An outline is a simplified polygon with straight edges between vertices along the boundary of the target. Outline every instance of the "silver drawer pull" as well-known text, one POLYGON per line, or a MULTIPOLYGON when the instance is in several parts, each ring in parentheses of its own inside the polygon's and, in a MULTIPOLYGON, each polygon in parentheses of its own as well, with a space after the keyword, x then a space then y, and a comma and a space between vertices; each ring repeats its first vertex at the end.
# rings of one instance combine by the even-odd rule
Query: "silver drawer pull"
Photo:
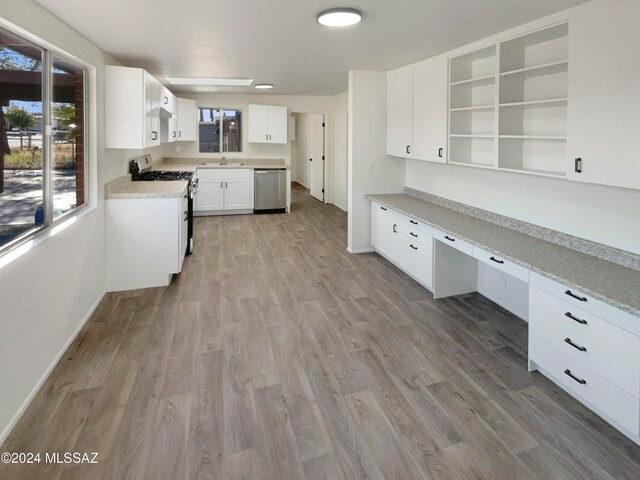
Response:
POLYGON ((571 339, 568 337, 564 339, 564 342, 570 345, 580 351, 585 352, 587 351, 586 347, 577 345, 578 344, 573 343, 571 339))
POLYGON ((577 382, 583 385, 587 384, 586 380, 582 379, 579 378, 572 374, 572 373, 569 369, 565 369, 564 372, 567 375, 577 382))
POLYGON ((575 317, 571 312, 567 312, 566 311, 565 316, 573 320, 578 323, 582 324, 583 325, 587 325, 588 322, 586 320, 575 317))

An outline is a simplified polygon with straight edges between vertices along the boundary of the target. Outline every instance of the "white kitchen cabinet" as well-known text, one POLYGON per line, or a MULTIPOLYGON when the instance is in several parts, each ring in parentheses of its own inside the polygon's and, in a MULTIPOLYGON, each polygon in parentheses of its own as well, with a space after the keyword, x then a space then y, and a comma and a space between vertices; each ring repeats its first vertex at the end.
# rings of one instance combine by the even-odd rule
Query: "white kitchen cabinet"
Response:
POLYGON ((428 289, 432 289, 433 281, 433 237, 429 234, 430 228, 399 213, 388 209, 380 204, 372 203, 372 245, 375 250, 404 271, 428 289))
POLYGON ((142 149, 160 145, 160 126, 159 105, 162 87, 160 83, 147 72, 141 69, 116 66, 105 66, 105 148, 142 149))
POLYGON ((161 89, 159 101, 159 105, 167 112, 174 115, 177 113, 177 100, 174 94, 162 85, 161 89))
POLYGON ((195 100, 181 98, 177 98, 177 114, 178 118, 177 121, 178 141, 197 141, 197 127, 198 123, 197 114, 197 106, 195 100))
POLYGON ((250 104, 248 106, 248 139, 249 143, 264 143, 287 144, 287 128, 288 124, 287 111, 287 107, 250 104))
MULTIPOLYGON (((387 154, 394 156, 406 158, 411 158, 413 139, 413 87, 414 67, 411 65, 387 73, 387 154)), ((447 119, 442 119, 445 124, 447 119)))
POLYGON ((172 198, 141 198, 107 199, 106 206, 106 291, 117 291, 164 286, 169 285, 172 275, 181 271, 187 247, 187 187, 185 181, 185 187, 179 196, 172 198))
POLYGON ((252 212, 254 205, 254 173, 252 169, 198 169, 199 184, 200 188, 196 196, 194 210, 197 215, 220 214, 229 213, 252 212))
POLYGON ((441 55, 415 64, 413 78, 413 121, 411 158, 442 163, 446 162, 445 148, 447 144, 447 82, 448 62, 446 56, 441 55))
POLYGON ((387 154, 399 157, 433 161, 442 163, 446 162, 445 148, 447 143, 447 80, 448 62, 446 56, 439 56, 389 72, 387 78, 387 154))
POLYGON ((568 151, 567 175, 571 180, 630 188, 640 189, 640 158, 638 153, 637 138, 640 131, 640 59, 636 46, 640 44, 640 31, 637 26, 640 15, 640 3, 636 0, 627 0, 594 5, 581 10, 569 21, 569 58, 568 151))

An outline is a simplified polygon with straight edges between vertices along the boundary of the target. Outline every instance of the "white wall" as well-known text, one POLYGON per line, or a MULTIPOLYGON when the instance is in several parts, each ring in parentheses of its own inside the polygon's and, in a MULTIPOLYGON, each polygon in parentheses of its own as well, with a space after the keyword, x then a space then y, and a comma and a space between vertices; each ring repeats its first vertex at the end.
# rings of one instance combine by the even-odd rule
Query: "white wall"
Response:
POLYGON ((347 211, 347 199, 348 183, 347 179, 348 167, 348 108, 349 100, 348 91, 335 97, 333 129, 333 170, 331 174, 332 181, 330 187, 332 202, 342 210, 347 211))
POLYGON ((95 66, 97 108, 86 113, 97 123, 98 136, 89 140, 97 151, 97 164, 89 165, 95 174, 94 195, 95 208, 55 235, 38 244, 20 250, 23 254, 8 262, 9 255, 0 259, 0 363, 3 367, 0 371, 0 444, 42 379, 104 292, 104 183, 126 173, 127 159, 140 152, 105 150, 103 146, 104 116, 103 85, 104 64, 116 62, 65 24, 30 0, 20 0, 3 9, 1 15, 7 21, 95 66))
POLYGON ((640 254, 640 191, 580 183, 564 180, 505 172, 499 172, 453 165, 443 165, 407 159, 406 178, 407 186, 460 202, 556 230, 640 254))
POLYGON ((371 205, 364 195, 372 193, 394 193, 401 192, 405 182, 405 161, 386 156, 386 110, 387 106, 386 91, 387 85, 386 72, 368 71, 349 71, 348 168, 348 183, 350 187, 348 194, 348 250, 353 253, 371 251, 371 205))

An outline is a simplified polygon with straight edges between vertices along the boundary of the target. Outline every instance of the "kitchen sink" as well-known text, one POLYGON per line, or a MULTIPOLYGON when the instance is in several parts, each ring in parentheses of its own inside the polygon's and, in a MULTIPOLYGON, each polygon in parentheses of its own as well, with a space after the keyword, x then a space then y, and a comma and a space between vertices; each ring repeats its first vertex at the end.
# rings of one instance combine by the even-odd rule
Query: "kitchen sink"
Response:
POLYGON ((229 163, 213 162, 206 162, 201 165, 203 166, 243 166, 246 164, 237 162, 229 163))

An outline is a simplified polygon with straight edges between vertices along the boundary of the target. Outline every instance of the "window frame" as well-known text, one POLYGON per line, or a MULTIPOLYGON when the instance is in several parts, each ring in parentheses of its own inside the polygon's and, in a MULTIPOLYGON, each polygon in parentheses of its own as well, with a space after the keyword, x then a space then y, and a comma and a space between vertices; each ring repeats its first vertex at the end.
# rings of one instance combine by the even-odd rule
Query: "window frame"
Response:
POLYGON ((244 127, 242 123, 244 119, 244 114, 243 109, 234 107, 210 107, 197 105, 198 113, 197 111, 198 119, 198 137, 197 141, 198 145, 198 155, 204 155, 221 156, 229 154, 242 154, 244 150, 244 138, 243 133, 244 127), (218 111, 220 115, 220 151, 214 152, 206 152, 200 151, 200 110, 209 110, 218 111), (241 121, 238 122, 240 142, 239 141, 240 151, 230 152, 222 151, 222 139, 224 131, 224 111, 234 111, 241 114, 241 121))
POLYGON ((97 148, 96 95, 97 86, 95 66, 40 38, 26 30, 0 17, 0 28, 31 43, 42 50, 42 86, 43 138, 42 142, 43 160, 43 192, 44 224, 0 247, 0 268, 11 262, 16 255, 7 255, 11 252, 25 253, 20 247, 30 247, 43 241, 75 222, 79 218, 96 209, 97 205, 97 148), (53 182, 53 169, 54 155, 52 130, 53 110, 53 56, 71 63, 83 70, 83 175, 84 203, 55 218, 54 219, 53 182))

